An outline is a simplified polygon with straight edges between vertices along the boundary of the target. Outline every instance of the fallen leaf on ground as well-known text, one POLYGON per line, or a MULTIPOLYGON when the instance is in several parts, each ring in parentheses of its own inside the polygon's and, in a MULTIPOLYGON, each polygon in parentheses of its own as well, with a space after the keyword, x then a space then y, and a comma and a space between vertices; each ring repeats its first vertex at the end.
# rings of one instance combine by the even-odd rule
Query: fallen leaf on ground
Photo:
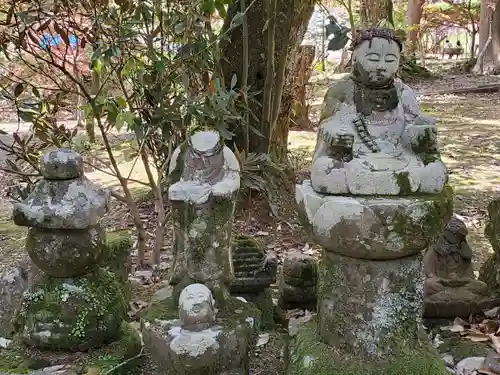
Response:
POLYGON ((489 336, 495 349, 497 353, 500 353, 500 338, 492 334, 487 335, 489 336))
POLYGON ((260 333, 256 346, 259 347, 265 345, 269 342, 270 337, 269 333, 262 333, 261 335, 260 333))
POLYGON ((489 310, 485 312, 484 313, 486 317, 493 318, 497 317, 499 312, 500 307, 496 307, 494 308, 489 310))
POLYGON ((468 339, 474 342, 486 342, 490 341, 490 339, 487 335, 483 334, 480 334, 474 333, 467 336, 465 337, 468 339))

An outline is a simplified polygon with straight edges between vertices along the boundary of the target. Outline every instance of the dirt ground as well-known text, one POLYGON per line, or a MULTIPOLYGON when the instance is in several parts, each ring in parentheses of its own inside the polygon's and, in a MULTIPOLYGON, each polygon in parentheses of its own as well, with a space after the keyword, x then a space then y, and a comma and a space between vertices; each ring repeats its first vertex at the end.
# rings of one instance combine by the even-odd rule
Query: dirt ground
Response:
MULTIPOLYGON (((500 77, 484 77, 478 81, 477 77, 445 75, 441 78, 414 84, 415 91, 427 94, 419 97, 423 110, 437 117, 439 124, 438 132, 443 158, 450 170, 450 182, 455 190, 455 212, 463 217, 470 231, 469 242, 475 253, 475 267, 479 267, 491 251, 491 247, 483 234, 486 217, 486 207, 491 200, 500 197, 500 165, 498 144, 500 139, 500 118, 498 114, 500 103, 500 93, 449 95, 428 95, 429 92, 452 87, 471 87, 481 83, 500 83, 500 77)), ((272 217, 261 199, 244 199, 239 205, 235 222, 236 230, 258 237, 268 248, 277 252, 281 259, 288 250, 299 250, 318 256, 318 249, 301 229, 295 210, 293 192, 284 192, 280 200, 280 217, 272 217)), ((0 226, 0 271, 24 257, 23 242, 26 231, 12 224, 10 217, 10 203, 4 194, 13 180, 0 171, 0 226)), ((271 375, 283 373, 283 342, 278 332, 273 332, 268 343, 257 350, 252 360, 253 375, 271 375)), ((290 150, 294 156, 297 170, 301 176, 306 176, 316 137, 314 129, 291 131, 289 139, 290 150)), ((126 206, 115 200, 104 223, 109 230, 128 228, 133 233, 132 221, 126 206)), ((333 76, 316 72, 311 82, 311 116, 314 121, 317 117, 322 98, 333 76)), ((143 199, 145 190, 137 186, 135 192, 141 201, 139 205, 142 218, 150 235, 154 236, 155 211, 153 203, 143 199)), ((135 180, 145 178, 140 162, 135 165, 130 157, 123 157, 120 161, 124 170, 131 170, 135 180)), ((89 178, 106 186, 116 186, 116 181, 107 174, 94 171, 88 174, 89 178)), ((170 252, 171 234, 170 227, 167 232, 162 259, 170 266, 172 258, 170 252)), ((145 286, 138 294, 138 298, 145 299, 156 289, 145 286)), ((126 147, 118 151, 125 156, 126 147)))

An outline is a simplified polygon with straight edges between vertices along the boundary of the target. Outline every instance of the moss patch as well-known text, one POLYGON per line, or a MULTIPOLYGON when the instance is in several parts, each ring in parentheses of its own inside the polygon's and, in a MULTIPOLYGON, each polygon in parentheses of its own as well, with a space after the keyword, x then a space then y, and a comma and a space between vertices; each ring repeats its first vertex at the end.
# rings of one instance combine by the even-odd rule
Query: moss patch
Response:
POLYGON ((498 271, 499 269, 497 259, 497 254, 493 253, 484 263, 481 267, 479 271, 479 280, 485 282, 491 292, 496 295, 500 295, 500 288, 498 282, 498 271))
POLYGON ((41 348, 54 349, 64 349, 74 351, 81 351, 98 346, 113 340, 118 336, 120 325, 127 308, 122 287, 116 278, 114 274, 101 268, 97 268, 84 277, 72 279, 53 278, 45 275, 24 295, 23 302, 15 322, 15 330, 22 335, 27 344, 41 348), (44 330, 40 328, 39 324, 45 325, 44 330))
POLYGON ((444 375, 448 374, 438 354, 430 345, 422 344, 418 347, 409 347, 403 339, 399 346, 395 345, 399 350, 385 360, 377 360, 353 356, 351 353, 344 353, 340 350, 332 348, 321 342, 317 334, 314 322, 310 322, 303 326, 289 344, 289 364, 286 375, 308 375, 312 374, 319 375, 357 375, 361 374, 378 375, 444 375))
POLYGON ((130 233, 126 230, 122 230, 120 231, 110 232, 106 234, 105 248, 100 263, 101 266, 108 269, 116 274, 118 278, 121 282, 126 282, 128 278, 128 263, 129 251, 133 245, 130 233))

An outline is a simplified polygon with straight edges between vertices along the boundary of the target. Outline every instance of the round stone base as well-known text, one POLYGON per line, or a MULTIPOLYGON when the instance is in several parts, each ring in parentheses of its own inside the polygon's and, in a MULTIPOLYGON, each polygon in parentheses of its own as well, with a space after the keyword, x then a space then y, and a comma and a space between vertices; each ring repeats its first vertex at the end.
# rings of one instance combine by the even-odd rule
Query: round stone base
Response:
POLYGON ((25 344, 42 349, 77 351, 83 351, 101 346, 116 339, 127 308, 122 287, 118 282, 114 274, 101 268, 97 268, 90 273, 80 278, 65 279, 43 276, 24 294, 22 304, 16 319, 16 330, 25 344))
POLYGON ((424 279, 421 256, 408 257, 391 261, 373 261, 350 258, 324 252, 319 268, 318 299, 318 328, 322 341, 332 346, 338 347, 367 358, 388 358, 399 345, 397 340, 401 340, 411 345, 416 344, 420 339, 417 334, 422 328, 421 320, 423 311, 423 287, 424 279))
POLYGON ((418 195, 405 197, 349 196, 334 196, 317 193, 311 186, 310 181, 305 180, 303 184, 296 186, 296 199, 302 220, 311 233, 313 239, 326 250, 354 258, 379 260, 400 258, 420 253, 434 243, 451 216, 453 204, 453 190, 448 186, 439 194, 418 195))
POLYGON ((414 375, 449 375, 444 363, 425 337, 420 341, 414 341, 411 346, 403 339, 394 338, 394 349, 389 357, 381 358, 368 358, 355 351, 346 350, 338 346, 333 347, 323 343, 317 334, 315 321, 311 321, 299 328, 297 333, 290 341, 287 349, 287 375, 414 375))

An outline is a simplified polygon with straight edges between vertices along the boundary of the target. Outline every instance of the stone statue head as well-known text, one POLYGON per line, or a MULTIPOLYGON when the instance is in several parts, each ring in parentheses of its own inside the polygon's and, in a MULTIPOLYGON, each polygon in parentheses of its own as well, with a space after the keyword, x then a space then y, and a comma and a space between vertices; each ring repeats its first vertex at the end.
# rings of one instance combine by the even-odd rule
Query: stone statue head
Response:
POLYGON ((209 288, 202 284, 192 284, 183 289, 179 297, 179 315, 183 328, 195 331, 206 329, 213 325, 215 319, 215 308, 214 310, 215 301, 209 288))
POLYGON ((390 29, 378 28, 369 28, 357 32, 352 43, 353 55, 353 76, 358 79, 361 83, 371 86, 385 86, 392 82, 399 68, 402 46, 402 42, 394 31, 390 29))

